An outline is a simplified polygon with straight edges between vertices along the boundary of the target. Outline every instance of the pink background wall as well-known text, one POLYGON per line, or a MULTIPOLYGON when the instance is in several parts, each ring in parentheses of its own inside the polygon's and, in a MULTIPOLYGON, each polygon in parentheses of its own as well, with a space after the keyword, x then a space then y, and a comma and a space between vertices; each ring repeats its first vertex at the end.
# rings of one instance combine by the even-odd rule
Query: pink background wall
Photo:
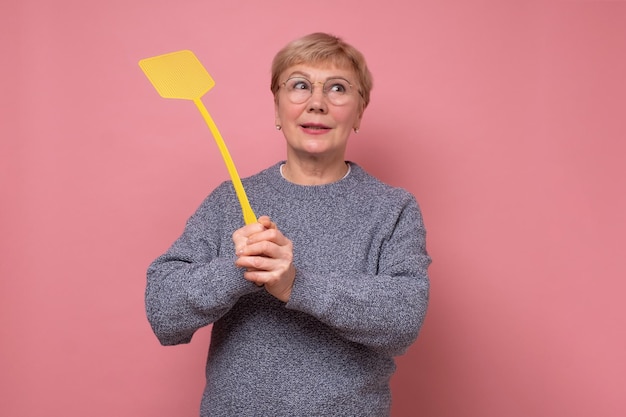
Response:
POLYGON ((428 228, 432 267, 432 304, 419 341, 401 359, 393 384, 393 416, 457 417, 462 416, 626 416, 626 310, 624 306, 626 227, 626 2, 490 2, 321 0, 311 4, 283 1, 29 0, 2 0, 0 7, 1 56, 0 75, 0 231, 0 416, 180 416, 197 416, 209 330, 200 331, 189 346, 160 347, 145 320, 143 301, 146 266, 178 236, 188 215, 227 174, 207 127, 191 102, 160 99, 137 65, 139 59, 181 49, 193 49, 218 84, 203 99, 225 138, 242 176, 250 175, 284 157, 283 137, 274 130, 268 68, 273 54, 289 40, 312 31, 329 31, 342 36, 365 52, 375 77, 375 89, 359 135, 353 136, 348 156, 385 181, 410 189, 420 200, 428 228))

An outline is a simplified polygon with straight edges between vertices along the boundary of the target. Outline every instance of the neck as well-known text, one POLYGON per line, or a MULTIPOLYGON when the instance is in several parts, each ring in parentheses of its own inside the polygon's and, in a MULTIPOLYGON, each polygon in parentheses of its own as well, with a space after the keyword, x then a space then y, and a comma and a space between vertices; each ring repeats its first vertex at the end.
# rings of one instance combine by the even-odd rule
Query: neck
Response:
POLYGON ((281 168, 281 173, 286 180, 299 185, 320 185, 332 183, 341 180, 349 171, 349 166, 345 161, 341 160, 335 162, 331 164, 307 163, 303 163, 300 161, 296 162, 292 160, 288 160, 281 168))

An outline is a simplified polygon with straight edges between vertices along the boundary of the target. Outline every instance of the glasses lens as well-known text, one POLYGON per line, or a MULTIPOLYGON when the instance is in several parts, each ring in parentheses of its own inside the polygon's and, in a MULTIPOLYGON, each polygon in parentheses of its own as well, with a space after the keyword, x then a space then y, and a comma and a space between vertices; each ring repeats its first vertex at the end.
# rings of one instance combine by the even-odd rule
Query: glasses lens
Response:
POLYGON ((324 87, 324 92, 327 96, 330 102, 337 105, 345 104, 349 99, 351 91, 351 86, 347 80, 338 78, 336 79, 330 79, 325 82, 324 87))
MULTIPOLYGON (((332 104, 339 105, 346 104, 350 99, 352 87, 347 80, 340 78, 333 78, 326 81, 323 85, 323 93, 332 104)), ((297 104, 303 103, 309 99, 313 92, 313 85, 308 79, 299 77, 291 77, 284 84, 289 99, 292 103, 297 104)))
POLYGON ((288 98, 294 103, 297 104, 302 103, 310 98, 312 91, 312 87, 311 83, 307 79, 294 77, 289 79, 285 82, 285 86, 288 94, 288 98))

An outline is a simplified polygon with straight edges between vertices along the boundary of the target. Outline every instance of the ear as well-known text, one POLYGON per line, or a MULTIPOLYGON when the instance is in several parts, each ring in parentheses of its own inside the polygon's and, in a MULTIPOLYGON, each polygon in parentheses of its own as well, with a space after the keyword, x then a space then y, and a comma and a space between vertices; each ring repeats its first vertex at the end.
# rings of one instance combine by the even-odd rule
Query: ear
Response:
POLYGON ((353 130, 357 131, 359 130, 363 115, 364 111, 364 108, 361 108, 358 116, 354 123, 353 130))
POLYGON ((275 104, 275 125, 282 125, 281 122, 278 109, 278 103, 276 99, 275 104))

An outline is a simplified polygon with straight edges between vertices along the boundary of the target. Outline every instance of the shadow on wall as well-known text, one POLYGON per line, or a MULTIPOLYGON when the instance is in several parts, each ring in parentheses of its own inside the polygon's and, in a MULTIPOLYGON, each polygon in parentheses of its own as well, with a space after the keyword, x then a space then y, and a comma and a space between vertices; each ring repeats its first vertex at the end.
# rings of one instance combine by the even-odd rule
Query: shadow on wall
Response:
POLYGON ((429 307, 424 324, 417 339, 402 356, 395 358, 397 369, 391 380, 392 398, 392 416, 399 417, 458 415, 464 415, 463 405, 456 401, 457 394, 463 391, 463 386, 471 380, 471 376, 459 375, 459 364, 472 358, 463 357, 463 347, 459 345, 458 335, 460 318, 458 310, 446 295, 447 291, 444 277, 453 275, 449 264, 446 268, 446 262, 440 263, 435 260, 429 270, 431 285, 429 307), (448 395, 442 396, 442 391, 448 395))
POLYGON ((395 129, 390 129, 383 125, 370 127, 367 132, 352 133, 346 154, 348 159, 360 165, 368 172, 382 181, 391 185, 405 188, 414 193, 419 202, 420 198, 418 190, 428 187, 428 177, 423 163, 428 157, 426 149, 422 149, 419 131, 408 135, 407 132, 411 129, 405 129, 401 126, 395 129))
POLYGON ((357 134, 351 135, 346 158, 360 165, 373 176, 390 185, 405 188, 415 196, 422 210, 428 233, 428 250, 434 262, 429 269, 431 288, 429 307, 425 322, 417 341, 401 356, 396 358, 397 369, 391 381, 392 393, 392 417, 412 417, 418 415, 438 416, 450 411, 459 412, 459 405, 454 402, 454 393, 462 389, 462 382, 454 377, 459 356, 454 347, 455 335, 451 333, 458 323, 454 317, 455 308, 443 294, 447 292, 445 280, 437 278, 452 275, 451 266, 438 256, 437 247, 446 243, 434 232, 435 226, 429 219, 429 213, 434 210, 439 211, 440 205, 444 204, 446 192, 445 164, 440 155, 433 154, 434 149, 431 145, 435 140, 426 133, 406 124, 376 122, 357 134), (451 393, 450 398, 441 398, 440 392, 451 393))

